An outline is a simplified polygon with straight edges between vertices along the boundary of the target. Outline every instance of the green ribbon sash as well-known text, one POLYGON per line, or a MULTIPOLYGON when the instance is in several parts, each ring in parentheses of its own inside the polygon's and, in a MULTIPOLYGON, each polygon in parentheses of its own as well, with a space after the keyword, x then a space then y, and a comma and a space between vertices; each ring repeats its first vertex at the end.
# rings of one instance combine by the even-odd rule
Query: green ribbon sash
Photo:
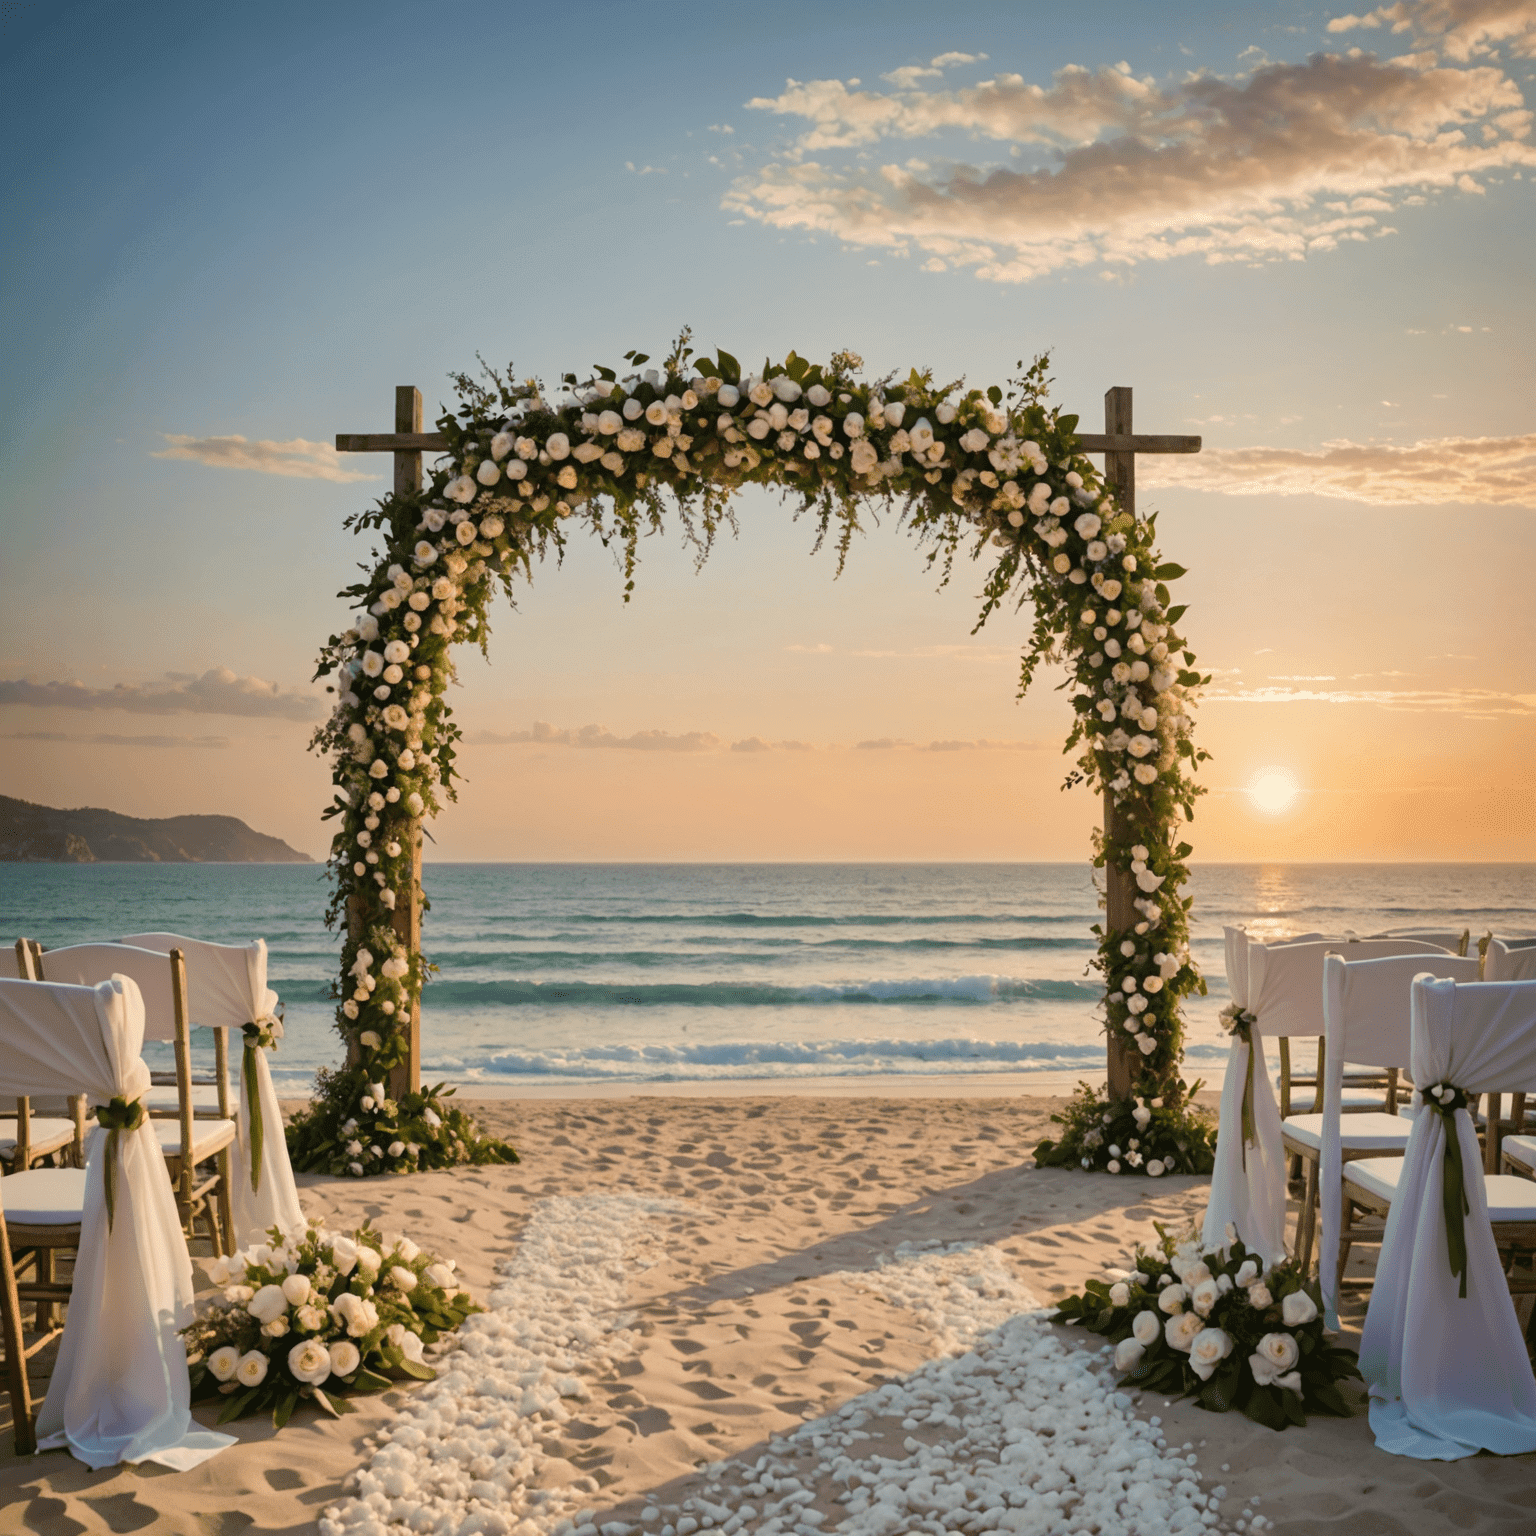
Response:
POLYGON ((107 1208, 110 1234, 115 1220, 116 1174, 120 1150, 120 1136, 123 1131, 135 1131, 145 1122, 145 1111, 141 1100, 137 1098, 130 1101, 119 1095, 113 1097, 108 1104, 98 1107, 96 1112, 98 1125, 107 1131, 103 1169, 104 1192, 107 1208))
POLYGON ((1238 1012, 1232 1019, 1232 1033, 1248 1047, 1248 1054, 1240 1116, 1242 1165, 1246 1173, 1246 1154, 1248 1145, 1257 1143, 1253 1106, 1255 1058, 1252 1030, 1257 1021, 1253 1015, 1245 1012, 1238 1012))
POLYGON ((1468 1262, 1464 1220, 1470 1211, 1455 1112, 1468 1107, 1469 1099, 1463 1090, 1448 1084, 1438 1084, 1423 1093, 1422 1104, 1440 1115, 1446 1138, 1442 1193, 1442 1205, 1446 1229, 1449 1265, 1452 1276, 1459 1278, 1458 1299, 1466 1299, 1468 1262), (1435 1094, 1447 1089, 1451 1095, 1442 1102, 1435 1094))
POLYGON ((248 1022, 243 1025, 244 1039, 241 1068, 241 1091, 246 1103, 251 1187, 253 1193, 258 1192, 262 1157, 264 1130, 257 1078, 257 1053, 261 1048, 263 1029, 261 1025, 248 1022))

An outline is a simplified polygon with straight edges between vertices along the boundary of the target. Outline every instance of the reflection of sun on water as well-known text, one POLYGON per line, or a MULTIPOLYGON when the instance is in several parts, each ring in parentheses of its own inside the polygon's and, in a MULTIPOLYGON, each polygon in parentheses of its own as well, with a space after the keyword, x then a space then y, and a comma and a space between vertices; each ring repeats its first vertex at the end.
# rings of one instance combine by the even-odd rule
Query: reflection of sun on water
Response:
POLYGON ((1300 793, 1300 786, 1294 775, 1285 768, 1267 768, 1259 771, 1248 786, 1248 795, 1256 808, 1269 815, 1282 815, 1293 806, 1300 793))

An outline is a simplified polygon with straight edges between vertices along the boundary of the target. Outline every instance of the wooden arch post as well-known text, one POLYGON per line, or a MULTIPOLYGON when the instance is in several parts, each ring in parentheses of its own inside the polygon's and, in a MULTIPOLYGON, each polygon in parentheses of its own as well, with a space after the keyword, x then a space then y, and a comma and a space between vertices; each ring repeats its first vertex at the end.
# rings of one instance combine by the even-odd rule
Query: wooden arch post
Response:
MULTIPOLYGON (((1135 458, 1138 453, 1187 454, 1201 451, 1200 436, 1133 435, 1131 387, 1116 386, 1105 394, 1105 433, 1078 435, 1081 452, 1105 455, 1105 474, 1120 510, 1135 514, 1135 458)), ((382 434, 336 434, 335 450, 345 453, 391 452, 394 459, 394 492, 401 496, 413 495, 421 489, 423 452, 445 452, 450 444, 443 434, 422 432, 422 396, 414 385, 395 387, 395 432, 382 434)), ((411 886, 408 901, 393 913, 392 927, 413 954, 420 952, 421 926, 422 824, 418 818, 411 823, 411 886)), ((389 1074, 390 1096, 420 1089, 421 1000, 418 987, 411 992, 407 1060, 389 1074)), ((1110 929, 1125 930, 1136 922, 1134 882, 1124 872, 1106 864, 1106 923, 1110 929)), ((1107 1037, 1107 1079, 1110 1099, 1128 1097, 1137 1064, 1130 1047, 1112 1035, 1107 1037)), ((1105 790, 1104 829, 1106 837, 1117 840, 1123 833, 1111 791, 1105 790)), ((348 912, 352 935, 358 938, 362 912, 354 905, 348 912)), ((349 1047, 348 1066, 357 1065, 355 1044, 349 1047)))

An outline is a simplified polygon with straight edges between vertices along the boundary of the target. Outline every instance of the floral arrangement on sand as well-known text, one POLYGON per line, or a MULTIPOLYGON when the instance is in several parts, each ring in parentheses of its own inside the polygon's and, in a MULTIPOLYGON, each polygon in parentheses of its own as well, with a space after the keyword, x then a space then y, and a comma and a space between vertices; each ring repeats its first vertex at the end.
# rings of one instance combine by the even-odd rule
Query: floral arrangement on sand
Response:
POLYGON ((1325 1337, 1316 1282, 1307 1280, 1294 1260, 1266 1268, 1261 1258, 1249 1254, 1229 1224, 1227 1246, 1205 1250, 1195 1232, 1177 1240, 1158 1224, 1161 1243, 1158 1253, 1136 1252, 1132 1271, 1110 1271, 1105 1279, 1088 1282, 1082 1295, 1068 1297, 1058 1305, 1057 1322, 1079 1324, 1115 1343, 1115 1365, 1127 1385, 1171 1395, 1198 1394, 1199 1406, 1222 1412, 1235 1408, 1272 1430, 1305 1424, 1308 1411, 1347 1416, 1351 1413, 1338 1388, 1339 1381, 1360 1376, 1355 1353, 1330 1344, 1325 1337))
MULTIPOLYGON (((332 680, 336 707, 312 744, 330 757, 334 784, 330 922, 347 924, 335 1024, 348 1045, 348 1069, 321 1077, 311 1109, 289 1128, 294 1166, 365 1175, 505 1156, 510 1150, 447 1118, 435 1092, 398 1104, 389 1141, 373 1133, 364 1100, 405 1058, 409 1027, 431 967, 407 939, 421 825, 455 795, 457 728, 447 703, 456 643, 487 644, 489 603, 498 587, 511 594, 579 528, 615 551, 627 597, 634 585, 639 540, 674 517, 703 560, 721 529, 734 527, 731 498, 749 484, 778 489, 837 551, 838 571, 874 512, 887 511, 919 539, 943 585, 962 553, 982 568, 978 629, 1001 604, 1030 605, 1034 624, 1021 661, 1021 695, 1042 663, 1063 665, 1076 720, 1066 750, 1080 749, 1067 781, 1113 795, 1123 836, 1096 842, 1095 864, 1113 864, 1137 884, 1135 920, 1125 932, 1099 927, 1098 965, 1107 986, 1106 1028, 1139 1052, 1138 1095, 1164 1106, 1150 1133, 1152 1156, 1172 1152, 1188 1118, 1178 1000, 1203 985, 1188 950, 1184 822, 1195 808, 1192 695, 1201 683, 1167 584, 1185 572, 1157 555, 1154 520, 1119 510, 1094 464, 1077 449, 1076 419, 1048 404, 1045 357, 1003 387, 974 388, 918 370, 868 380, 852 352, 817 363, 794 354, 751 370, 727 352, 696 357, 686 329, 660 367, 631 351, 627 371, 598 365, 586 378, 566 374, 557 400, 537 381, 487 370, 488 383, 457 375, 460 406, 437 420, 449 449, 420 492, 391 495, 349 525, 380 536, 367 578, 344 591, 357 613, 322 649, 318 675, 332 680)), ((1105 1167, 1069 1133, 1057 1160, 1105 1167)))
POLYGON ((458 1327, 469 1313, 482 1310, 458 1282, 453 1261, 436 1258, 405 1237, 384 1238, 370 1226, 346 1235, 311 1226, 303 1231, 270 1229, 270 1241, 215 1260, 209 1274, 223 1293, 183 1334, 188 1348, 193 1399, 227 1397, 219 1422, 270 1409, 276 1426, 281 1429, 301 1400, 310 1400, 334 1414, 353 1411, 345 1395, 384 1390, 400 1377, 432 1380, 436 1373, 425 1361, 424 1348, 458 1327))

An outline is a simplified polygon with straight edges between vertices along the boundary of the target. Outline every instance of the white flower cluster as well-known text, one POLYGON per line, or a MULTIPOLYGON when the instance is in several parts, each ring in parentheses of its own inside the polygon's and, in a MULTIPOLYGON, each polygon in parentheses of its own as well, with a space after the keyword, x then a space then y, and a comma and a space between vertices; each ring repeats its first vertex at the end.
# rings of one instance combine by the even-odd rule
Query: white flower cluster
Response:
POLYGON ((376 1367, 424 1360, 422 1332, 431 1330, 417 1313, 417 1301, 434 1311, 467 1297, 456 1276, 454 1261, 432 1258, 405 1236, 382 1240, 367 1228, 350 1235, 310 1226, 283 1233, 274 1228, 271 1243, 258 1243, 212 1262, 208 1274, 222 1294, 188 1331, 194 1346, 202 1350, 207 1375, 222 1393, 262 1387, 275 1367, 300 1386, 351 1385, 366 1362, 376 1367))

